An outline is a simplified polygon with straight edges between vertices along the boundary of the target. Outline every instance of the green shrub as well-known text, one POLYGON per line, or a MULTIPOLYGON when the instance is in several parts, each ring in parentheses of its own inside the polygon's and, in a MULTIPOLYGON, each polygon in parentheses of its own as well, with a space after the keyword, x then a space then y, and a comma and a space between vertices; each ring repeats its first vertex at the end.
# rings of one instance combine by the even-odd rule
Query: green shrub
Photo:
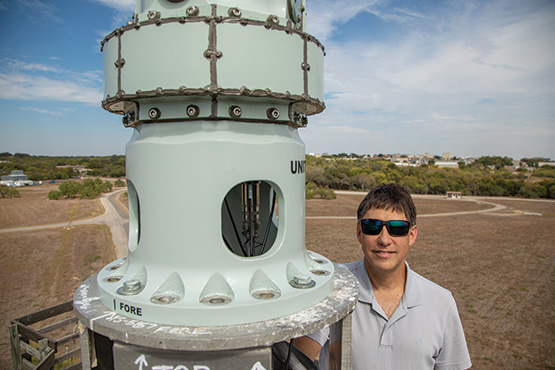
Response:
POLYGON ((18 190, 14 188, 10 187, 9 187, 6 185, 0 185, 0 196, 3 198, 9 198, 16 197, 20 197, 20 194, 18 190))
POLYGON ((57 200, 61 198, 62 196, 61 192, 56 190, 53 190, 48 193, 48 199, 51 200, 57 200))

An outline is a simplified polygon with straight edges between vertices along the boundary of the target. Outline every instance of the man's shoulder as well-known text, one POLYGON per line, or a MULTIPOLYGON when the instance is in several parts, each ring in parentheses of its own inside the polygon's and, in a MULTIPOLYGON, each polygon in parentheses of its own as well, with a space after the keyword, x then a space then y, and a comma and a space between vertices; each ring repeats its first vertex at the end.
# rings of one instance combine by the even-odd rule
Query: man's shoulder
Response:
POLYGON ((346 267, 352 272, 354 270, 358 269, 363 262, 363 260, 358 260, 360 261, 356 261, 343 264, 346 267))
POLYGON ((415 283, 423 292, 427 296, 433 295, 439 299, 452 300, 452 294, 449 290, 430 280, 412 270, 409 269, 409 273, 411 277, 415 283))
POLYGON ((364 264, 364 260, 358 260, 360 261, 356 261, 343 264, 343 266, 347 267, 351 273, 352 272, 356 277, 357 273, 363 270, 365 271, 364 264))

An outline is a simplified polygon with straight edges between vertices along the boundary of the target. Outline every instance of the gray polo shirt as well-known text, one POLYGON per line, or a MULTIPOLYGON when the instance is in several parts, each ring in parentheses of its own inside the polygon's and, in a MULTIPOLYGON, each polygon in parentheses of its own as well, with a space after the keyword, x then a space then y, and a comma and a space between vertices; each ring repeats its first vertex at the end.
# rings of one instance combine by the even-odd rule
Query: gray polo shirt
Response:
MULTIPOLYGON (((406 263, 407 277, 404 294, 398 307, 389 320, 376 300, 363 261, 345 264, 357 278, 360 283, 360 295, 352 316, 352 333, 351 368, 355 370, 433 370, 461 370, 471 368, 471 363, 462 326, 454 299, 449 291, 413 272, 406 263)), ((323 346, 320 356, 320 369, 327 369, 329 328, 308 335, 323 346)))

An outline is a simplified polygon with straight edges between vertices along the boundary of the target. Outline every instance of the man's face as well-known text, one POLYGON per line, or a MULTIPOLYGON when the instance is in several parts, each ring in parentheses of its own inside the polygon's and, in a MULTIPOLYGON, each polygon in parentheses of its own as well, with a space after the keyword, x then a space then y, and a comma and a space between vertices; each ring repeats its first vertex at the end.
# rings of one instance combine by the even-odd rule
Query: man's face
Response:
MULTIPOLYGON (((365 257, 365 266, 369 274, 377 273, 380 274, 394 274, 404 271, 404 264, 409 250, 416 240, 417 232, 417 227, 413 226, 410 230, 407 236, 396 237, 389 234, 385 225, 378 235, 368 235, 363 233, 359 222, 357 225, 357 237, 362 247, 362 250, 365 257)), ((391 210, 375 209, 371 209, 364 214, 364 219, 376 219, 384 221, 399 220, 408 220, 403 212, 395 212, 391 210)))

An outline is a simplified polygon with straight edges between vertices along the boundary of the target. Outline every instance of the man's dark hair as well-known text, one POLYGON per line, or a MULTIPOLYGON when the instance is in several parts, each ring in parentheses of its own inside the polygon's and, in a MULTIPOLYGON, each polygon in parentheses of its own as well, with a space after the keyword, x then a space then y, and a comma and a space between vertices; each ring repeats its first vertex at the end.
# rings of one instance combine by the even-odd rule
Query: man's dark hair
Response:
POLYGON ((367 194, 358 207, 357 216, 359 221, 362 220, 368 210, 373 209, 391 210, 395 212, 403 212, 412 226, 416 225, 416 208, 409 192, 403 187, 394 183, 380 185, 374 188, 367 194))

